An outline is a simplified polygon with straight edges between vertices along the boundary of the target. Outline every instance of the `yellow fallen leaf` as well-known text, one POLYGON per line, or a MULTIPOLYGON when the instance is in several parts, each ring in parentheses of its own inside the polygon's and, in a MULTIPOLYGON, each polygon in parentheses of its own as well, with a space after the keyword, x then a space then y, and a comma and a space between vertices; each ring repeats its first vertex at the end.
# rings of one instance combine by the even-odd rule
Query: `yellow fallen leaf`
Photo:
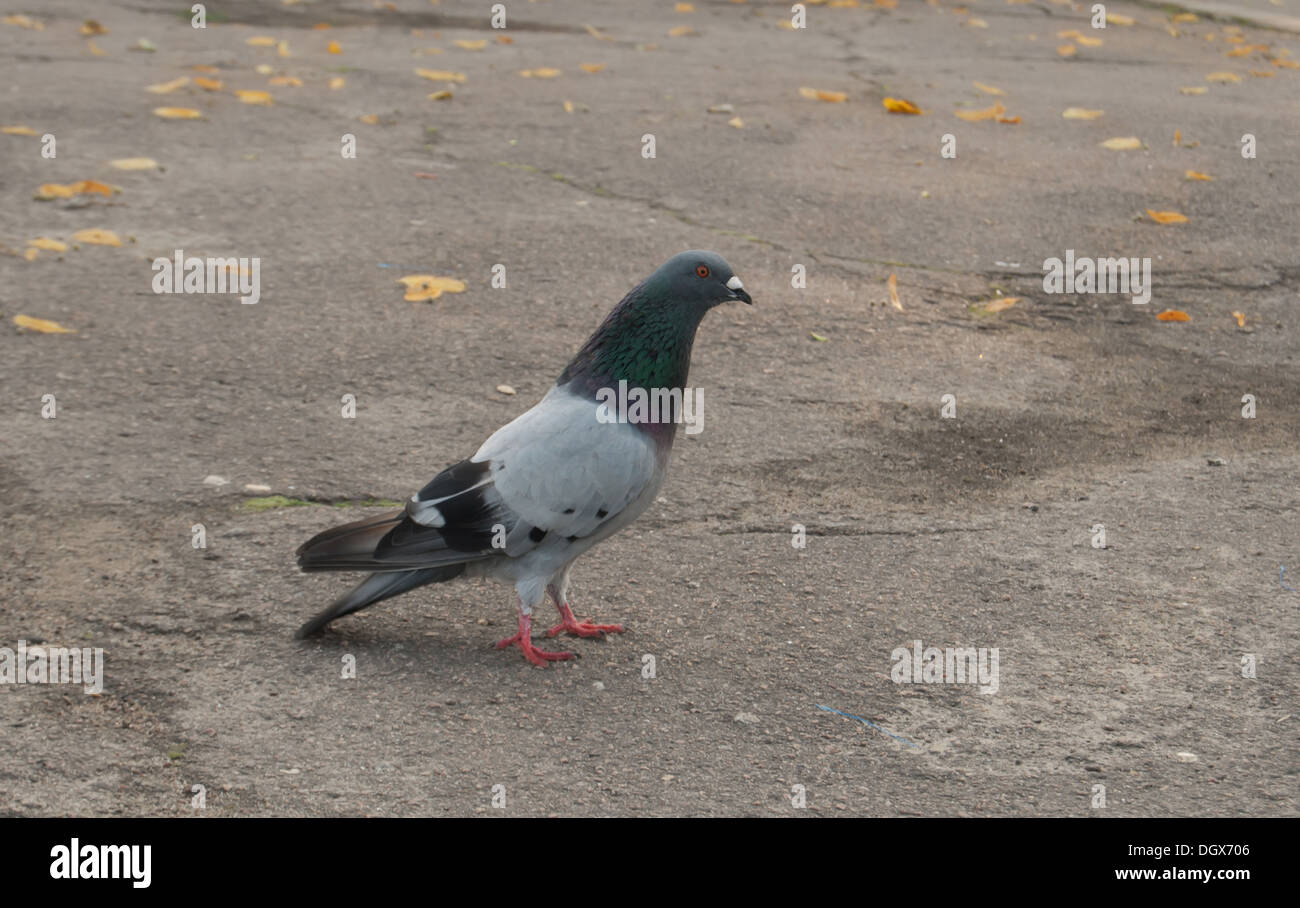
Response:
POLYGON ((13 323, 18 327, 43 333, 63 334, 76 333, 75 329, 69 329, 54 321, 36 318, 21 314, 13 316, 13 323))
POLYGON ((34 261, 38 258, 40 251, 38 248, 27 248, 22 255, 25 261, 30 262, 34 261))
POLYGON ((466 50, 477 51, 484 49, 487 44, 487 40, 470 40, 460 39, 453 42, 456 46, 466 50))
POLYGON ((260 64, 255 67, 255 71, 260 75, 268 76, 274 73, 274 68, 269 64, 260 64))
POLYGON ((466 82, 467 78, 463 73, 442 70, 420 69, 415 69, 416 74, 424 78, 437 81, 460 83, 466 82))
POLYGON ((495 39, 496 42, 502 44, 512 44, 514 39, 512 37, 505 35, 498 35, 495 39))
POLYGON ((1072 44, 1058 46, 1057 51, 1058 55, 1065 57, 1069 57, 1075 55, 1077 52, 1077 48, 1072 44))
POLYGON ((1262 78, 1271 78, 1276 76, 1276 72, 1272 71, 1251 70, 1249 74, 1253 77, 1262 78))
POLYGON ((848 94, 844 92, 821 90, 808 87, 800 87, 799 92, 800 96, 808 99, 817 100, 830 103, 845 103, 848 99, 848 94))
POLYGON ((327 52, 331 54, 340 54, 343 52, 340 43, 335 40, 329 42, 327 48, 327 52))
POLYGON ((199 87, 207 91, 221 91, 223 87, 223 82, 218 79, 212 79, 200 76, 194 78, 194 83, 199 87))
POLYGON ((236 94, 241 102, 246 104, 267 106, 273 104, 273 99, 269 92, 261 90, 236 90, 236 94))
POLYGON ((119 247, 123 244, 120 239, 113 231, 95 228, 89 228, 74 233, 72 238, 76 241, 92 245, 102 245, 119 247))
POLYGON ((29 136, 38 136, 37 132, 29 127, 20 125, 18 126, 10 126, 0 127, 0 133, 12 135, 29 136))
POLYGON ((585 72, 593 74, 603 72, 606 68, 607 64, 603 63, 583 63, 578 66, 585 72))
POLYGON ((1185 311, 1173 309, 1167 309, 1155 315, 1159 321, 1175 322, 1188 322, 1192 319, 1185 311))
POLYGON ((1104 115, 1104 111, 1100 109, 1089 109, 1076 107, 1066 108, 1062 115, 1066 119, 1091 120, 1099 118, 1104 115))
POLYGON ((1147 209, 1147 214, 1156 222, 1160 224, 1174 224, 1187 223, 1189 220, 1186 216, 1178 212, 1172 211, 1156 211, 1151 209, 1147 209))
POLYGON ((1136 20, 1125 15, 1107 12, 1105 19, 1107 25, 1113 24, 1123 26, 1134 26, 1136 20))
POLYGON ((94 193, 108 196, 112 196, 112 188, 100 182, 84 180, 69 184, 43 184, 38 188, 35 199, 45 201, 60 198, 70 198, 80 194, 94 193))
POLYGON ((191 67, 192 71, 203 73, 207 75, 216 75, 220 73, 220 70, 214 66, 202 64, 196 64, 191 67))
POLYGON ((188 108, 160 107, 153 110, 154 115, 167 119, 200 119, 203 115, 199 110, 188 108))
POLYGON ((1199 22, 1199 17, 1194 13, 1182 13, 1173 16, 1171 21, 1175 23, 1194 23, 1199 22))
POLYGON ((282 40, 277 43, 277 54, 281 57, 288 57, 292 56, 287 41, 282 40))
POLYGON ((999 96, 1004 96, 1006 92, 999 88, 976 81, 972 83, 977 90, 990 95, 999 96))
POLYGON ((1246 318, 1245 314, 1239 311, 1233 311, 1231 314, 1239 327, 1245 327, 1245 322, 1246 318))
POLYGON ((690 3, 680 2, 675 4, 674 10, 679 13, 695 13, 695 7, 690 3))
POLYGON ((997 117, 997 122, 1004 124, 1018 124, 1023 120, 1019 114, 1014 116, 1001 116, 997 117))
POLYGON ((246 39, 246 45, 257 47, 273 47, 277 45, 277 39, 267 36, 256 36, 246 39))
POLYGON ((444 89, 429 94, 426 99, 433 100, 449 100, 453 98, 453 92, 450 90, 444 89))
POLYGON ((889 97, 882 99, 882 104, 888 112, 893 113, 913 115, 919 115, 922 113, 921 109, 911 102, 904 99, 900 99, 889 97))
POLYGON ((337 90, 343 88, 345 84, 345 78, 341 76, 335 76, 329 80, 329 88, 332 90, 337 90))
POLYGON ((1172 145, 1177 146, 1181 144, 1181 134, 1180 130, 1176 129, 1172 141, 1172 145))
POLYGON ((553 78, 561 75, 561 70, 547 67, 519 71, 519 76, 526 78, 553 78))
POLYGON ((1099 38, 1083 35, 1081 35, 1075 39, 1080 46, 1093 47, 1102 46, 1103 40, 1099 38))
POLYGON ((1300 62, 1276 58, 1271 59, 1271 61, 1275 66, 1292 69, 1300 69, 1300 62))
POLYGON ((1215 179, 1210 175, 1192 170, 1185 170, 1185 177, 1187 180, 1212 181, 1215 179))
POLYGON ((68 248, 67 244, 47 237, 39 237, 28 241, 28 245, 37 249, 55 252, 65 252, 68 248))
POLYGON ((1186 86, 1180 88, 1180 93, 1186 95, 1202 95, 1208 93, 1209 89, 1205 86, 1186 86))
POLYGON ((83 23, 79 30, 80 34, 85 36, 89 36, 107 34, 109 30, 97 21, 92 19, 86 19, 83 23))
POLYGON ((155 169, 159 166, 157 161, 151 158, 143 157, 134 158, 116 159, 109 162, 109 165, 117 169, 130 171, 147 170, 155 169))
POLYGON ((18 14, 14 14, 5 17, 2 21, 6 24, 12 25, 33 30, 44 30, 44 23, 31 19, 24 15, 18 14))
POLYGON ((1225 52, 1225 56, 1230 57, 1243 57, 1251 55, 1253 53, 1267 53, 1270 49, 1270 45, 1264 44, 1253 44, 1249 45, 1242 45, 1225 52))
POLYGON ((742 119, 738 115, 728 121, 728 125, 738 129, 744 128, 744 123, 742 119))
POLYGON ((466 288, 466 284, 462 281, 452 278, 429 275, 410 275, 397 280, 407 288, 403 298, 408 301, 425 301, 438 298, 443 292, 456 293, 463 292, 466 288))
POLYGON ((1240 76, 1232 72, 1221 71, 1209 74, 1205 81, 1223 83, 1240 83, 1242 80, 1240 76))
POLYGON ((983 312, 990 313, 995 313, 1011 307, 1017 303, 1023 298, 1017 297, 999 297, 992 300, 980 307, 983 312))
POLYGON ((672 28, 668 31, 668 36, 673 37, 689 36, 695 33, 692 27, 684 25, 680 25, 672 28))
POLYGON ((159 94, 164 94, 169 93, 189 83, 189 77, 182 76, 171 81, 148 86, 146 90, 152 93, 159 94))
POLYGON ((1072 29, 1070 30, 1066 30, 1058 31, 1056 37, 1062 39, 1078 40, 1082 37, 1082 33, 1076 29, 1072 29))
POLYGON ((377 125, 379 122, 379 118, 378 114, 369 114, 365 115, 358 116, 358 120, 369 125, 377 125))
POLYGON ((989 119, 997 118, 1006 112, 1005 107, 999 101, 991 107, 979 110, 959 110, 954 112, 957 117, 969 122, 977 122, 989 119))
POLYGON ((575 112, 575 106, 572 101, 566 99, 563 103, 563 107, 566 113, 571 114, 575 112))
POLYGON ((294 87, 301 87, 303 83, 299 78, 291 76, 278 76, 269 80, 269 84, 273 86, 294 87))
POLYGON ((1143 146, 1140 139, 1136 137, 1115 137, 1102 142, 1102 146, 1110 150, 1130 150, 1139 149, 1143 146))
POLYGON ((891 273, 888 279, 887 284, 891 305, 899 311, 903 311, 903 307, 897 289, 897 280, 896 275, 891 273))

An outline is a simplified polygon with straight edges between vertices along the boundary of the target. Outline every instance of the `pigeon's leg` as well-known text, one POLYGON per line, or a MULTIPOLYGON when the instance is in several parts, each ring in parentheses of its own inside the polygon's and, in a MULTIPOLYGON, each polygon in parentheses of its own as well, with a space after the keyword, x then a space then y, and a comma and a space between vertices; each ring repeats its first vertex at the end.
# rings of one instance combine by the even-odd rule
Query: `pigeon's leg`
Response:
POLYGON ((620 633, 624 631, 624 626, 616 624, 603 625, 577 621, 567 601, 568 571, 567 566, 562 573, 547 586, 547 592, 556 605, 561 617, 561 623, 548 629, 546 637, 554 637, 563 631, 580 637, 593 638, 603 637, 607 633, 620 633))
POLYGON ((541 650, 534 647, 531 642, 532 608, 521 595, 519 609, 518 630, 515 635, 501 640, 496 644, 496 648, 503 649, 512 645, 518 645, 528 661, 538 666, 545 666, 548 661, 563 661, 575 659, 576 655, 571 652, 556 652, 541 650))

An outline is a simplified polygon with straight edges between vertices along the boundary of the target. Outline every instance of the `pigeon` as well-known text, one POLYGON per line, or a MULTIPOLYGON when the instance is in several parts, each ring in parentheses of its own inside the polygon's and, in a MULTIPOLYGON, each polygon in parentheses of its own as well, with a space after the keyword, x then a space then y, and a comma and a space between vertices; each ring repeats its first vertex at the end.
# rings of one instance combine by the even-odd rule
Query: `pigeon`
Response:
POLYGON ((686 251, 672 257, 616 305, 537 404, 491 435, 472 457, 448 467, 408 500, 403 510, 342 525, 316 535, 296 551, 302 571, 370 571, 368 578, 298 629, 298 639, 315 634, 336 619, 425 585, 465 577, 485 577, 513 585, 518 599, 517 633, 496 643, 498 650, 517 645, 526 659, 537 666, 576 658, 575 653, 541 650, 532 644, 532 614, 550 596, 562 620, 546 632, 594 639, 623 631, 623 626, 576 620, 568 598, 569 570, 579 556, 634 521, 654 501, 664 480, 683 405, 694 336, 707 311, 728 300, 753 304, 742 283, 722 257, 710 251, 686 251), (662 408, 614 407, 617 396, 633 401, 637 388, 644 395, 661 394, 662 408))

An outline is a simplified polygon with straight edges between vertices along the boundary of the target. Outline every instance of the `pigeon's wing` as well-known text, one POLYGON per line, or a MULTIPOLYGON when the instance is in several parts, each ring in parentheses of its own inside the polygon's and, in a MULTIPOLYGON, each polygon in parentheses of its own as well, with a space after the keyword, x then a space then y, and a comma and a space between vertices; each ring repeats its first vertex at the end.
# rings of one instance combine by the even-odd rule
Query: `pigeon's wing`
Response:
POLYGON ((417 524, 437 530, 453 549, 518 557, 538 546, 550 534, 578 539, 593 534, 606 522, 614 520, 656 480, 657 462, 653 440, 629 424, 605 423, 596 418, 597 404, 555 387, 540 403, 492 435, 472 458, 444 471, 407 503, 407 515, 417 524))

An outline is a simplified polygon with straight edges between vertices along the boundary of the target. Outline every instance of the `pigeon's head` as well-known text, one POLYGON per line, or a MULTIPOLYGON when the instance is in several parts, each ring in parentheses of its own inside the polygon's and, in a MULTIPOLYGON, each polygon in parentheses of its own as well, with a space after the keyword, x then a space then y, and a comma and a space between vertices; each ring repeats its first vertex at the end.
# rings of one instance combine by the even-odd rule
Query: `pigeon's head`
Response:
POLYGON ((752 300, 740 279, 722 257, 712 251, 692 250, 674 255, 650 276, 646 283, 646 288, 702 313, 721 303, 738 300, 752 305, 752 300))

